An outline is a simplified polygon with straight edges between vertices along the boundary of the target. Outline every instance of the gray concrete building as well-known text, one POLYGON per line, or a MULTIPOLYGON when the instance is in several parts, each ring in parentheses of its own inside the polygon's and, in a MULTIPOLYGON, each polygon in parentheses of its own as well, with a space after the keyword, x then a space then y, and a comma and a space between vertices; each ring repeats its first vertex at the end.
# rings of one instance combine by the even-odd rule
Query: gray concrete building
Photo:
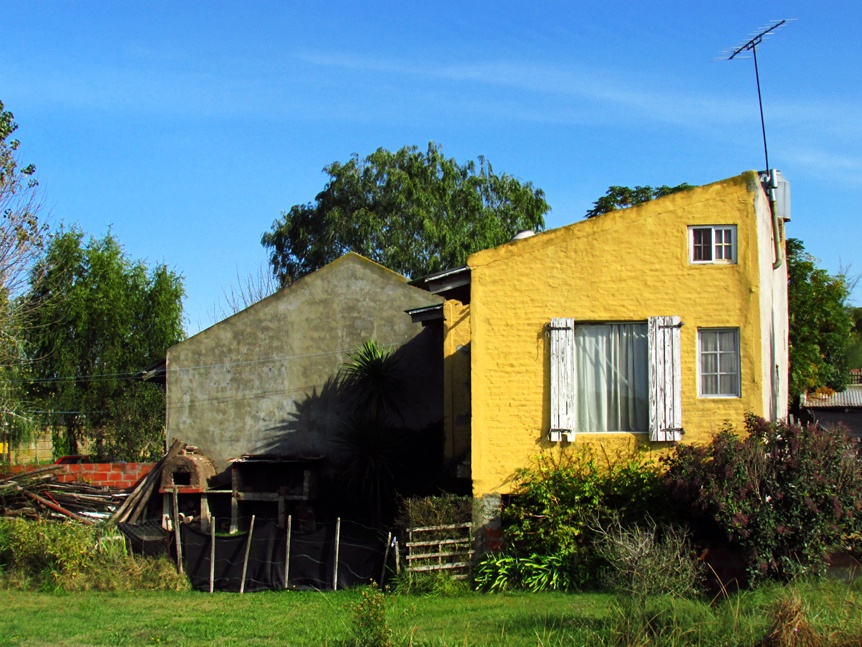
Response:
POLYGON ((442 420, 442 364, 440 332, 413 322, 405 311, 440 304, 444 299, 407 284, 406 278, 351 252, 310 275, 167 350, 167 436, 198 447, 198 451, 212 459, 219 473, 227 467, 230 459, 249 454, 326 458, 334 450, 333 442, 340 420, 333 379, 351 352, 367 340, 375 340, 384 347, 396 349, 405 378, 407 402, 404 426, 418 429, 442 420))

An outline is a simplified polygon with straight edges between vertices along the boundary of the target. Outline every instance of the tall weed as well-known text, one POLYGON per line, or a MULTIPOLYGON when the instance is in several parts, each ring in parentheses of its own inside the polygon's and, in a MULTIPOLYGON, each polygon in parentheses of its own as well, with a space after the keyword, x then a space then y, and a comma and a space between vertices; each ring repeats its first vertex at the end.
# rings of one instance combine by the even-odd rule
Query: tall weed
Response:
POLYGON ((10 588, 79 591, 113 591, 147 589, 152 590, 189 590, 188 579, 178 575, 172 562, 165 558, 159 559, 133 557, 126 554, 124 541, 115 541, 107 528, 87 526, 71 522, 33 521, 18 519, 0 519, 0 570, 3 586, 10 588))

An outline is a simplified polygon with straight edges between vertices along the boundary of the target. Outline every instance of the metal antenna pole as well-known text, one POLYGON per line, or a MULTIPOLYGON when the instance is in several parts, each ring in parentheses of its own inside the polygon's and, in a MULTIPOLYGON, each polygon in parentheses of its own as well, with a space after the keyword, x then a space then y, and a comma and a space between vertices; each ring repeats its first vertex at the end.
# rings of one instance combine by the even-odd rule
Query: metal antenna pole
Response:
MULTIPOLYGON (((752 52, 754 63, 763 140, 766 167, 766 171, 770 169, 768 158, 768 151, 761 88, 757 58, 757 46, 761 44, 765 38, 784 25, 796 19, 783 19, 772 21, 766 26, 762 28, 753 34, 750 40, 730 50, 725 50, 722 55, 714 60, 732 60, 742 53, 748 51, 752 52)), ((745 58, 744 55, 739 58, 745 58)))
POLYGON ((757 88, 761 122, 765 159, 766 164, 765 169, 768 170, 770 169, 768 158, 767 138, 766 136, 765 123, 762 100, 761 90, 757 60, 757 51, 755 46, 752 46, 752 50, 754 61, 757 88))

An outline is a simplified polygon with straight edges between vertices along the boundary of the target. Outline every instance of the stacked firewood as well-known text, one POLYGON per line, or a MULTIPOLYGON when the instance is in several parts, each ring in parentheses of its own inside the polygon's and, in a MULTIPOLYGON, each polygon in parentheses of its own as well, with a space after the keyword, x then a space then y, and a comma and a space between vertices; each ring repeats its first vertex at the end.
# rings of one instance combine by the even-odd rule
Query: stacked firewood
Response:
POLYGON ((105 488, 79 482, 61 483, 55 477, 55 473, 61 468, 57 466, 51 466, 0 478, 0 515, 9 517, 42 518, 54 519, 69 518, 88 524, 108 518, 123 502, 127 495, 110 491, 105 488))

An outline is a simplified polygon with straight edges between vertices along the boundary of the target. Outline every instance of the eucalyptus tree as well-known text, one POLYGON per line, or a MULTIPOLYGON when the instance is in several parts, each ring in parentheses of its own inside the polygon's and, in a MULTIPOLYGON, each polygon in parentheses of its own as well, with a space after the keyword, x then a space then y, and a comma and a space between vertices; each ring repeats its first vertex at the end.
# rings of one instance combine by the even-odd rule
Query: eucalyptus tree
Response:
POLYGON ((544 216, 550 209, 541 190, 506 174, 497 174, 485 157, 462 164, 444 156, 441 147, 431 142, 425 152, 412 145, 393 152, 381 148, 364 158, 354 154, 347 163, 334 162, 322 169, 330 178, 313 202, 295 205, 282 215, 262 237, 262 244, 268 250, 271 269, 283 285, 287 285, 352 250, 406 276, 415 278, 435 271, 463 265, 470 253, 507 242, 521 229, 544 229, 544 216))

